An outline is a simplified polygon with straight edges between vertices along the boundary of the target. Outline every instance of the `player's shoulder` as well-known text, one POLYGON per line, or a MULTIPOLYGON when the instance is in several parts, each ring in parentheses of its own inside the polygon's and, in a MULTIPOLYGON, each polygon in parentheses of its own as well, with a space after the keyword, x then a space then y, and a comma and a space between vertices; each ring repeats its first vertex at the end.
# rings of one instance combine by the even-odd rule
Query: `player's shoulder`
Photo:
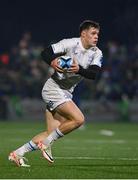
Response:
POLYGON ((97 46, 97 53, 101 55, 103 54, 101 48, 100 50, 97 46))
POLYGON ((66 38, 67 39, 63 39, 61 42, 61 43, 66 49, 70 48, 68 49, 73 48, 77 46, 78 43, 79 45, 79 38, 66 38))
POLYGON ((62 40, 62 42, 67 43, 74 44, 79 43, 80 39, 81 38, 77 38, 73 37, 75 38, 66 38, 62 40))
POLYGON ((91 50, 92 52, 96 52, 94 53, 102 56, 103 55, 102 50, 101 50, 96 46, 97 47, 92 47, 91 50))

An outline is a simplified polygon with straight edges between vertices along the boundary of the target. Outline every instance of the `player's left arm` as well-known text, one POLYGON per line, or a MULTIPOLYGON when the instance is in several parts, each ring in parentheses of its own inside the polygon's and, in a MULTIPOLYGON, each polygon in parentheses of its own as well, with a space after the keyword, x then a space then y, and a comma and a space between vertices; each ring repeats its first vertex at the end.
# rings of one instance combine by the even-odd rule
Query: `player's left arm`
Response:
POLYGON ((79 74, 84 77, 88 79, 92 79, 94 80, 101 70, 102 63, 103 57, 101 49, 100 51, 99 49, 97 53, 95 53, 95 56, 92 62, 88 67, 87 69, 84 69, 81 65, 80 66, 74 58, 74 62, 71 68, 70 67, 70 72, 75 72, 73 73, 79 74))
POLYGON ((69 72, 73 72, 77 74, 79 74, 84 77, 90 79, 95 79, 98 73, 99 73, 101 69, 102 68, 97 65, 91 65, 86 69, 85 69, 77 63, 77 62, 74 58, 74 61, 71 67, 68 71, 69 72))
POLYGON ((78 74, 82 75, 84 77, 89 79, 93 79, 94 80, 101 70, 101 68, 103 60, 103 55, 101 50, 99 49, 97 49, 97 50, 90 65, 89 65, 87 69, 82 68, 84 67, 79 66, 79 69, 78 74))
POLYGON ((99 75, 99 73, 101 69, 102 68, 96 65, 91 65, 86 69, 85 69, 81 66, 79 64, 79 71, 75 74, 79 74, 84 77, 88 79, 92 79, 95 80, 97 75, 98 73, 99 75))

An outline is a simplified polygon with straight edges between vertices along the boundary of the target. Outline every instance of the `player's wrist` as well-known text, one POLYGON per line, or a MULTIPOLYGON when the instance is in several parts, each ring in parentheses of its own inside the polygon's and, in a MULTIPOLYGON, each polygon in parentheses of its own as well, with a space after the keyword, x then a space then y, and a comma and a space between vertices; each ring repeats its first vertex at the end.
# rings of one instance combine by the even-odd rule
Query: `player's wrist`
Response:
POLYGON ((79 74, 83 71, 83 67, 79 65, 78 66, 78 72, 77 70, 76 74, 79 74))
POLYGON ((51 62, 50 66, 54 68, 58 65, 57 61, 57 57, 55 60, 54 58, 51 62))

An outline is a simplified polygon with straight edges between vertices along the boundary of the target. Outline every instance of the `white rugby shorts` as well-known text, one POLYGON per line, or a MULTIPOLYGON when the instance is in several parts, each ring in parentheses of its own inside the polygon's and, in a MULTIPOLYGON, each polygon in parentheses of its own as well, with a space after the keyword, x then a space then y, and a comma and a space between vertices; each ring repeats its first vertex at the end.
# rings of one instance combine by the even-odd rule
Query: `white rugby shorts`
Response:
POLYGON ((49 78, 44 85, 43 89, 42 90, 42 95, 43 99, 46 103, 47 107, 48 110, 52 111, 58 106, 68 101, 71 101, 72 99, 72 94, 67 90, 61 89, 59 85, 51 78, 49 78))

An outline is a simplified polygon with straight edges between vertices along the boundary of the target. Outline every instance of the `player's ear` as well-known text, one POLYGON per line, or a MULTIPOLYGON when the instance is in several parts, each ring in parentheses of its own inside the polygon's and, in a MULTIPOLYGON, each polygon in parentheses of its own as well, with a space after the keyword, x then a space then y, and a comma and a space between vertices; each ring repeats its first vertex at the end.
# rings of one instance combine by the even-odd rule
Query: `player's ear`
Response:
POLYGON ((81 32, 81 36, 84 37, 86 33, 84 30, 81 32))

